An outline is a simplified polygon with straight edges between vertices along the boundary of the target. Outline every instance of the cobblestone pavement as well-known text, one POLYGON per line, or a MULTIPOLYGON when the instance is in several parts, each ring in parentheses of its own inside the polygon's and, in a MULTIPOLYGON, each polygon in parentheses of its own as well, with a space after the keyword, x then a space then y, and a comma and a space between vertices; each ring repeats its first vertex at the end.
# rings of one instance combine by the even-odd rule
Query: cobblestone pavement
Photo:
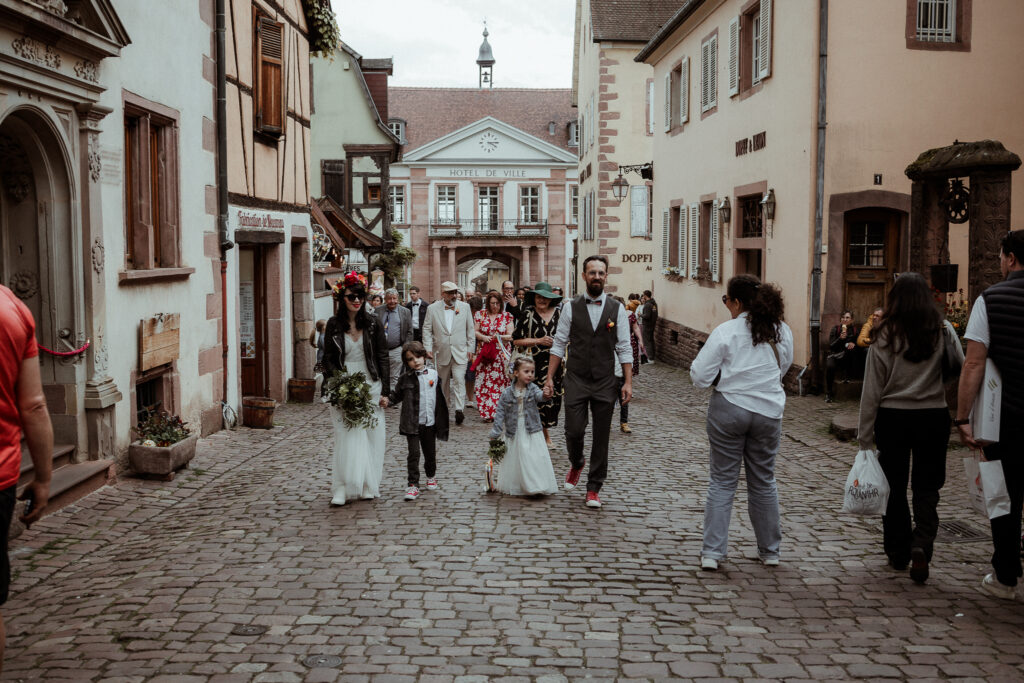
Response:
MULTIPOLYGON (((660 365, 642 371, 631 416, 633 435, 613 434, 611 468, 600 512, 584 508, 582 489, 544 499, 519 499, 481 493, 486 428, 473 412, 439 453, 441 490, 404 503, 404 440, 396 433, 397 411, 388 411, 389 450, 381 499, 328 507, 330 419, 323 405, 280 407, 274 430, 222 432, 202 441, 192 467, 171 483, 125 479, 48 518, 13 543, 16 578, 3 613, 9 630, 5 680, 206 681, 444 681, 605 679, 796 680, 857 679, 1024 680, 1024 606, 988 597, 978 588, 992 550, 988 541, 938 543, 927 586, 885 568, 878 520, 840 515, 841 488, 855 449, 829 438, 826 427, 835 409, 818 398, 790 398, 777 472, 783 508, 784 547, 781 567, 769 568, 758 563, 741 484, 734 512, 729 558, 718 573, 701 572, 698 565, 707 463, 704 415, 708 395, 691 387, 686 374, 660 365), (303 661, 312 655, 337 655, 341 664, 309 667, 303 661), (238 625, 267 626, 262 636, 232 635, 238 625)), ((966 509, 960 453, 952 450, 940 516, 985 531, 984 519, 966 509)), ((553 453, 558 477, 565 476, 564 441, 558 428, 553 453)))

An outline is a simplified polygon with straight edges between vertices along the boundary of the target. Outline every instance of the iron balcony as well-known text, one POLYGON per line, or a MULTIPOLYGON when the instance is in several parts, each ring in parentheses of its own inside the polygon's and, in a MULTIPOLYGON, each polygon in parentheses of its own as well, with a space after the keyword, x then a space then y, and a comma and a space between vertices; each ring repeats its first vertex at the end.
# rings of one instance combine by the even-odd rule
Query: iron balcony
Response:
POLYGON ((432 238, 445 238, 449 239, 468 238, 489 238, 506 239, 529 238, 546 238, 548 234, 548 220, 528 221, 522 221, 518 219, 509 219, 491 220, 475 219, 461 220, 453 221, 434 220, 429 224, 428 236, 432 238))

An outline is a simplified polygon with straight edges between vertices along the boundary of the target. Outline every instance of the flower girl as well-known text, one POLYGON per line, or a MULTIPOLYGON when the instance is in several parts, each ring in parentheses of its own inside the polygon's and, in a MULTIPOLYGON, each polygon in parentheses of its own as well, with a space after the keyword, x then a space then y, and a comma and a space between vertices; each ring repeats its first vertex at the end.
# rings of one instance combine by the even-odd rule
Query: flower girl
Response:
POLYGON ((504 432, 507 441, 506 454, 499 466, 497 487, 499 491, 512 495, 554 494, 558 488, 548 450, 543 434, 538 404, 545 402, 541 390, 533 383, 535 368, 533 360, 526 357, 516 358, 513 369, 513 383, 504 389, 499 399, 490 438, 498 438, 504 432))

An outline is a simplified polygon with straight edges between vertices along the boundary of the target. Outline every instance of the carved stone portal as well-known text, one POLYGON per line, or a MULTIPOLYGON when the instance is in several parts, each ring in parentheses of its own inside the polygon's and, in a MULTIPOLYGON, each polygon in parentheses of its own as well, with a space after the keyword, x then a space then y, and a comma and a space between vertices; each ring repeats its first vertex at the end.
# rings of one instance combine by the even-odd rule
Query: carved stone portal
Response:
POLYGON ((997 258, 1002 238, 1009 229, 1010 209, 1011 172, 1022 166, 1020 156, 1008 151, 999 141, 986 140, 978 142, 959 143, 926 151, 904 171, 913 182, 910 224, 910 269, 930 278, 930 266, 949 262, 949 222, 969 220, 968 298, 973 301, 988 287, 1002 279, 997 258), (959 181, 964 178, 970 178, 967 188, 959 181))

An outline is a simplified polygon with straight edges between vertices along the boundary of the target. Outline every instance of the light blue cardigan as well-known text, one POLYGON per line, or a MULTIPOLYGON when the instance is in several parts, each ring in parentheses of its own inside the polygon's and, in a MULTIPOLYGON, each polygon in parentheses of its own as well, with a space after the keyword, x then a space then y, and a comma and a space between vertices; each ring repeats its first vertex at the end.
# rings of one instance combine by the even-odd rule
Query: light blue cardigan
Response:
MULTIPOLYGON (((492 428, 490 434, 491 439, 501 437, 503 424, 506 438, 512 438, 516 434, 518 419, 518 402, 514 392, 514 383, 504 389, 499 399, 492 428)), ((532 434, 542 430, 542 424, 537 406, 545 402, 542 391, 533 382, 527 385, 523 397, 524 419, 527 433, 532 434)))

